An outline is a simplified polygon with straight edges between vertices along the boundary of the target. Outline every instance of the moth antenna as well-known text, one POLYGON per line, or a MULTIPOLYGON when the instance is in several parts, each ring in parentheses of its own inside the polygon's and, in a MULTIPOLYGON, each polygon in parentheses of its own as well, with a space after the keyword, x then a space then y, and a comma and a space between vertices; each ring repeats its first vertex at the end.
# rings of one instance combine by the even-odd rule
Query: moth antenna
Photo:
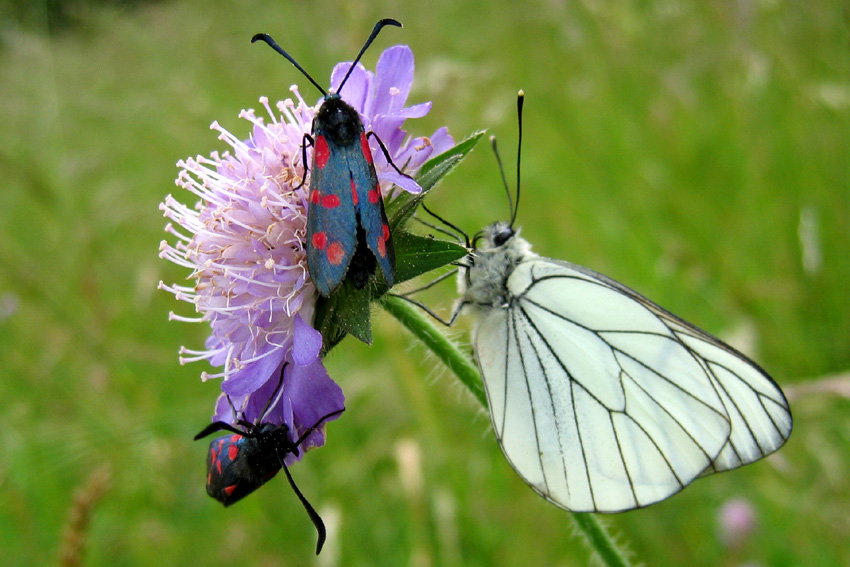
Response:
POLYGON ((263 41, 284 57, 298 69, 322 94, 323 96, 327 96, 327 93, 324 88, 315 81, 297 62, 294 58, 289 55, 286 51, 282 49, 272 37, 264 33, 258 33, 252 37, 251 42, 263 41))
POLYGON ((211 423, 195 436, 192 440, 198 440, 211 434, 211 433, 224 430, 244 436, 249 436, 251 434, 246 435, 246 432, 238 429, 232 425, 225 422, 218 421, 211 423))
POLYGON ((288 365, 288 361, 285 361, 281 369, 279 381, 277 385, 268 400, 266 405, 262 411, 259 416, 258 423, 262 423, 268 412, 273 404, 273 402, 278 396, 281 393, 285 370, 288 365))
MULTIPOLYGON (((322 417, 311 427, 304 432, 297 440, 293 445, 297 448, 306 438, 323 424, 327 420, 337 415, 341 414, 344 410, 344 408, 330 413, 322 417)), ((295 454, 297 455, 297 451, 295 454)))
POLYGON ((307 512, 317 531, 318 537, 317 541, 316 554, 319 555, 326 539, 326 528, 320 516, 301 492, 294 481, 288 468, 281 458, 282 467, 289 482, 293 490, 307 512))
POLYGON ((347 81, 353 70, 365 52, 377 36, 383 27, 390 25, 398 27, 403 27, 401 23, 391 18, 386 18, 378 21, 372 31, 369 37, 363 46, 344 77, 336 91, 336 94, 339 94, 342 88, 347 81))
MULTIPOLYGON (((233 403, 231 398, 229 394, 225 394, 225 396, 230 407, 232 412, 234 424, 235 423, 239 421, 238 412, 233 403)), ((244 410, 243 412, 243 419, 244 417, 244 410)))

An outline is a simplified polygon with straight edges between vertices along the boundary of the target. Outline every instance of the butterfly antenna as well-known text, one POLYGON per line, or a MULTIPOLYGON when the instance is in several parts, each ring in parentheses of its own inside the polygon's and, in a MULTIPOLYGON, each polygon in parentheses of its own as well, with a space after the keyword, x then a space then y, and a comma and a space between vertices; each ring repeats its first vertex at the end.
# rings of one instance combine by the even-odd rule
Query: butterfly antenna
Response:
POLYGON ((377 36, 383 27, 390 25, 398 27, 403 27, 401 23, 391 18, 386 18, 378 21, 369 37, 363 46, 344 77, 336 91, 336 94, 339 94, 342 88, 347 81, 353 70, 365 52, 377 36))
POLYGON ((511 227, 513 224, 513 218, 516 216, 513 214, 514 208, 513 199, 508 185, 506 179, 503 164, 498 150, 496 137, 491 135, 490 140, 491 145, 498 164, 499 170, 507 196, 509 203, 509 208, 511 212, 511 227))
POLYGON ((521 174, 520 176, 521 164, 522 134, 522 114, 524 102, 524 91, 520 90, 518 93, 517 102, 518 124, 518 132, 517 163, 516 170, 517 174, 516 187, 516 199, 512 214, 510 226, 513 227, 517 214, 518 206, 520 198, 520 190, 521 174))
POLYGON ((327 96, 327 93, 324 88, 315 81, 289 54, 278 45, 272 37, 264 33, 258 33, 252 37, 251 42, 263 41, 284 57, 298 69, 322 94, 323 96, 327 96))

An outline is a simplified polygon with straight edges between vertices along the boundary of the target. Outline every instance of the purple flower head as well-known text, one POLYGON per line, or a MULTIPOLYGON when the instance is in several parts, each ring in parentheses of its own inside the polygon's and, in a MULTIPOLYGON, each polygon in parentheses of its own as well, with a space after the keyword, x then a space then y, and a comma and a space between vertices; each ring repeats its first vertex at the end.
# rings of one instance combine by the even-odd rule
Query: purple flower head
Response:
MULTIPOLYGON (((162 241, 160 256, 190 270, 191 285, 159 285, 195 307, 198 317, 170 316, 174 320, 209 323, 212 332, 203 349, 181 348, 181 363, 206 360, 220 371, 201 375, 203 380, 222 378, 214 419, 231 423, 240 420, 288 425, 293 441, 327 414, 344 408, 344 397, 338 385, 328 376, 320 357, 323 337, 312 327, 317 293, 307 270, 305 244, 310 175, 302 182, 305 170, 302 144, 318 108, 306 105, 295 87, 291 88, 299 102, 279 101, 274 111, 265 97, 259 99, 269 119, 257 116, 254 110, 242 111, 239 116, 253 124, 248 140, 241 140, 214 122, 211 126, 232 150, 180 161, 176 184, 200 199, 195 207, 186 206, 170 195, 159 207, 172 222, 165 228, 175 239, 174 244, 162 241)), ((366 129, 378 132, 397 167, 412 176, 427 158, 454 145, 443 127, 429 138, 411 138, 401 128, 405 118, 423 116, 431 105, 403 108, 412 82, 413 60, 408 47, 392 47, 381 56, 376 75, 358 65, 343 90, 343 96, 362 116, 366 129)), ((410 179, 397 174, 376 146, 374 163, 385 194, 396 181, 410 187, 410 179)), ((323 427, 318 429, 301 444, 301 452, 324 443, 323 427)), ((307 165, 313 148, 308 147, 307 165)))
POLYGON ((745 543, 756 527, 758 522, 756 512, 751 503, 743 499, 731 499, 723 504, 717 514, 719 536, 723 544, 728 548, 739 548, 745 543))

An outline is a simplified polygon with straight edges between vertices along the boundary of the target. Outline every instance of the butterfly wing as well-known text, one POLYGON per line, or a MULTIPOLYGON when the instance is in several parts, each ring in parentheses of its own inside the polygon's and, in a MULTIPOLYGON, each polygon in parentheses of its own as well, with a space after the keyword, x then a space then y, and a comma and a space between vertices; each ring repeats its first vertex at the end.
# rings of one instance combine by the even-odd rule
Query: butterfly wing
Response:
POLYGON ((790 435, 791 417, 786 400, 771 378, 742 354, 615 281, 579 266, 532 256, 516 266, 506 284, 511 301, 507 308, 486 310, 476 330, 474 344, 488 396, 491 418, 501 448, 514 469, 540 494, 559 506, 575 511, 617 512, 651 504, 673 495, 705 471, 724 470, 752 462, 778 449, 790 435))

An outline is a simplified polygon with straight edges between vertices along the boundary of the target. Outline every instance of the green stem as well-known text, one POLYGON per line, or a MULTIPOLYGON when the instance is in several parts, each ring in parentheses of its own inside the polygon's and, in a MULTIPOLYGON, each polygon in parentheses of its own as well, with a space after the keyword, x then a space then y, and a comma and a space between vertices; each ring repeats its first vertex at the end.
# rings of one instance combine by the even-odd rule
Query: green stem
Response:
MULTIPOLYGON (((450 370, 454 372, 484 407, 487 407, 486 395, 483 389, 481 378, 476 367, 469 358, 428 319, 422 311, 407 301, 386 293, 380 300, 383 307, 438 356, 450 370)), ((572 517, 580 531, 584 534, 590 546, 608 567, 629 567, 629 563, 602 526, 593 515, 585 513, 572 513, 572 517)))
POLYGON ((486 409, 488 405, 486 397, 478 371, 473 362, 424 315, 422 311, 409 302, 390 294, 385 294, 381 299, 382 306, 439 357, 449 369, 455 373, 461 381, 486 409))
POLYGON ((577 526, 587 539, 589 546, 594 549, 604 564, 610 567, 628 567, 631 565, 626 559, 624 555, 602 525, 592 514, 586 513, 571 513, 571 516, 577 526))

